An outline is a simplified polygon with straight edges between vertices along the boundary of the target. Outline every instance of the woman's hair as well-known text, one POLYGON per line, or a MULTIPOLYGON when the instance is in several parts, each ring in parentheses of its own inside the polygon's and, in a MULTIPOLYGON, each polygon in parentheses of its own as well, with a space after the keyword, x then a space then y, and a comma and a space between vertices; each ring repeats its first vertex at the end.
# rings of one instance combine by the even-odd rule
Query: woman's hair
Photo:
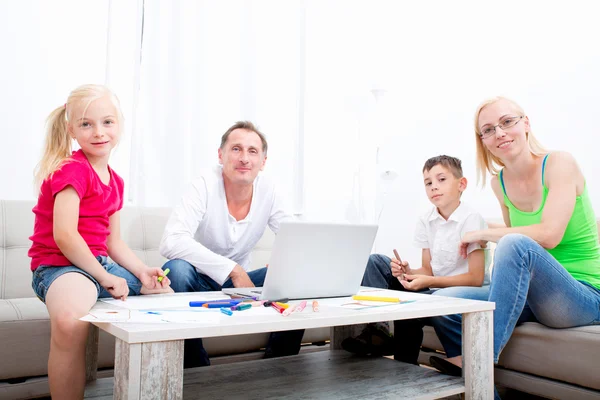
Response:
MULTIPOLYGON (((485 186, 488 172, 493 175, 497 175, 501 168, 505 166, 502 160, 492 154, 484 145, 480 136, 479 121, 480 114, 484 108, 501 100, 509 102, 520 116, 526 116, 524 110, 515 102, 507 98, 501 96, 497 96, 483 101, 477 108, 474 120, 477 160, 476 159, 477 169, 477 182, 485 186)), ((530 129, 527 133, 527 140, 530 152, 535 155, 543 155, 548 152, 535 137, 530 129)))
POLYGON ((42 158, 35 168, 35 182, 36 188, 40 187, 44 180, 50 176, 62 166, 72 155, 71 138, 68 131, 68 125, 75 106, 83 105, 83 116, 93 101, 107 96, 112 102, 116 110, 119 127, 122 130, 123 122, 123 117, 118 98, 106 86, 100 85, 82 85, 73 90, 70 94, 65 104, 60 106, 50 113, 46 121, 46 136, 42 158))

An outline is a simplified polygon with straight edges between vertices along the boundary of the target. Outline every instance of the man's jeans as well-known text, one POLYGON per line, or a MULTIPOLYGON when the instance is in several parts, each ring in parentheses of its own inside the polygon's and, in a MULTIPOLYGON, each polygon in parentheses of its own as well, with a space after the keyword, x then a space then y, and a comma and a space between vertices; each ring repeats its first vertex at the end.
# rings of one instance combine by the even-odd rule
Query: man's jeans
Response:
POLYGON ((518 234, 508 234, 499 241, 494 254, 494 265, 489 300, 497 304, 494 313, 494 362, 497 363, 501 352, 510 338, 516 325, 522 322, 535 320, 551 328, 566 328, 587 325, 600 325, 600 290, 585 282, 576 280, 566 270, 549 252, 529 237, 518 234))
MULTIPOLYGON (((401 361, 417 364, 418 357, 423 338, 423 326, 428 325, 433 326, 448 357, 456 356, 462 354, 462 340, 461 336, 462 318, 460 314, 446 316, 401 320, 394 321, 394 359, 401 361)), ((362 283, 363 286, 367 286, 395 290, 406 291, 397 278, 392 276, 390 264, 391 259, 384 255, 372 254, 369 259, 362 283)), ((477 287, 460 286, 438 289, 420 291, 420 293, 477 300, 488 300, 489 286, 477 287)))
MULTIPOLYGON (((169 267, 170 271, 168 276, 171 282, 171 288, 176 292, 190 292, 219 291, 223 288, 230 288, 234 287, 231 279, 229 279, 221 286, 208 276, 200 273, 190 264, 183 260, 177 259, 168 261, 163 267, 163 270, 169 267)), ((271 333, 265 352, 265 358, 293 355, 298 354, 304 332, 304 330, 295 330, 293 331, 275 332, 271 333)), ((204 366, 210 365, 210 361, 207 353, 202 344, 202 339, 189 339, 185 340, 184 355, 184 368, 204 366)), ((248 272, 249 277, 255 286, 263 286, 267 268, 260 269, 248 272)))

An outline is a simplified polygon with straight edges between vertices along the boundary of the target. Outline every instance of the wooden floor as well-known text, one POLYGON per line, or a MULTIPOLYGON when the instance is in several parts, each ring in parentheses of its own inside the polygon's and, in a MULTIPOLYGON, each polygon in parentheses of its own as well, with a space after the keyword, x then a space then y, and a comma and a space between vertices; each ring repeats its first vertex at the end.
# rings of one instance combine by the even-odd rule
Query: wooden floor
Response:
MULTIPOLYGON (((186 370, 184 374, 184 400, 201 399, 333 399, 399 399, 440 398, 454 395, 464 391, 464 383, 462 379, 441 374, 436 371, 383 358, 364 358, 356 357, 342 351, 324 351, 310 354, 266 360, 259 360, 186 370)), ((113 389, 113 382, 111 378, 103 378, 86 387, 85 399, 104 400, 112 399, 113 389)))

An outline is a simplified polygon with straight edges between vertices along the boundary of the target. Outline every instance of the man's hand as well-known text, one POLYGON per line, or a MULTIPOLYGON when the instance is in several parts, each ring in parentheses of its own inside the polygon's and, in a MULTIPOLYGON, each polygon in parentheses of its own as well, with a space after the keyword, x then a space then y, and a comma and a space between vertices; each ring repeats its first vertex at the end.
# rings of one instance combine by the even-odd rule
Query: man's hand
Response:
POLYGON ((411 275, 405 274, 403 280, 399 280, 405 289, 413 291, 418 291, 424 289, 428 289, 432 281, 432 277, 427 275, 411 275))
POLYGON ((129 288, 125 279, 111 274, 107 273, 106 277, 98 283, 109 292, 113 298, 117 299, 126 300, 129 292, 129 288))
POLYGON ((229 276, 232 280, 233 285, 237 288, 250 287, 255 287, 255 286, 244 269, 240 265, 236 264, 229 276))

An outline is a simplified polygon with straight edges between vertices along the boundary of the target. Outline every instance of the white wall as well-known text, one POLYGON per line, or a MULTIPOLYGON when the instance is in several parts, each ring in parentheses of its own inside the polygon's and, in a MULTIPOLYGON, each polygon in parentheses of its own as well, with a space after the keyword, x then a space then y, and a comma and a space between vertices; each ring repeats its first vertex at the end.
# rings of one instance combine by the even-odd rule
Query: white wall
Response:
POLYGON ((44 134, 44 122, 47 115, 55 108, 65 103, 70 90, 83 83, 104 83, 105 76, 108 0, 81 1, 73 0, 63 0, 56 2, 37 0, 0 1, 0 52, 2 59, 0 66, 0 118, 2 122, 0 130, 0 199, 34 199, 33 170, 41 156, 44 134))
POLYGON ((312 8, 308 44, 320 42, 322 46, 308 46, 307 57, 309 61, 307 105, 307 129, 313 133, 309 147, 318 161, 307 165, 307 213, 343 219, 351 197, 349 173, 357 159, 375 159, 371 146, 356 147, 355 135, 372 138, 380 147, 378 173, 391 168, 399 174, 396 180, 386 181, 376 174, 379 199, 385 203, 375 250, 389 254, 394 246, 413 262, 420 262, 420 252, 412 247, 412 238, 417 212, 429 207, 423 188, 421 169, 426 159, 439 154, 448 154, 461 158, 470 185, 463 199, 478 208, 486 218, 500 218, 500 211, 489 187, 482 190, 475 185, 475 147, 472 116, 479 102, 494 95, 505 95, 518 101, 529 115, 535 135, 549 148, 567 150, 576 156, 586 176, 595 210, 600 214, 600 176, 596 165, 600 135, 597 117, 600 106, 600 48, 597 44, 600 28, 596 21, 595 4, 590 1, 574 1, 566 8, 564 3, 507 1, 500 8, 496 2, 426 2, 385 2, 353 3, 356 8, 319 5, 312 8), (383 87, 389 91, 375 109, 368 88, 383 87), (351 99, 366 105, 366 115, 359 118, 351 99), (374 113, 387 121, 370 131, 374 113), (366 122, 357 135, 356 118, 366 122))
MULTIPOLYGON (((498 94, 514 98, 526 109, 537 137, 549 148, 568 150, 575 155, 586 175, 595 210, 600 214, 600 177, 595 167, 600 135, 596 116, 600 105, 600 46, 596 45, 600 32, 593 1, 577 1, 568 4, 537 1, 474 2, 306 1, 305 69, 302 76, 298 46, 301 41, 288 26, 297 23, 298 2, 289 7, 263 2, 246 10, 253 17, 231 16, 221 5, 203 3, 197 25, 194 14, 173 15, 165 19, 194 34, 204 30, 203 40, 190 50, 167 40, 175 26, 161 26, 162 31, 148 31, 146 39, 163 34, 164 46, 146 50, 145 59, 154 62, 174 54, 190 62, 185 68, 198 68, 198 79, 187 90, 205 90, 205 95, 191 106, 185 101, 191 93, 165 89, 166 96, 180 102, 195 119, 184 118, 168 129, 161 116, 153 122, 149 117, 159 116, 162 103, 141 94, 141 117, 133 111, 136 37, 136 2, 113 2, 111 41, 108 80, 122 100, 129 125, 134 117, 143 133, 163 128, 164 142, 143 151, 147 173, 170 176, 174 174, 192 175, 198 167, 213 164, 220 134, 236 116, 256 118, 269 134, 272 145, 267 170, 293 196, 294 134, 298 126, 296 98, 301 94, 297 79, 305 79, 305 219, 375 221, 383 204, 376 250, 389 254, 394 246, 408 259, 416 263, 420 254, 411 245, 416 214, 429 207, 422 186, 421 169, 426 158, 444 153, 461 158, 470 185, 464 198, 489 218, 499 217, 498 207, 489 188, 476 188, 472 115, 480 100, 498 94), (176 143, 198 147, 198 157, 180 165, 192 165, 192 169, 178 172, 177 162, 162 170, 162 155, 177 156, 176 143), (377 103, 371 90, 385 88, 386 94, 377 103), (382 180, 382 171, 395 170, 395 180, 382 180), (246 24, 245 28, 226 28, 234 21, 246 24), (240 43, 241 32, 249 32, 253 32, 240 43), (253 85, 241 85, 251 76, 253 85)), ((108 0, 47 2, 29 0, 0 2, 0 54, 4 55, 0 70, 0 116, 4 124, 0 134, 0 198, 11 199, 33 198, 30 181, 43 143, 43 120, 52 108, 64 103, 69 90, 84 82, 105 82, 108 0)), ((114 168, 129 177, 129 142, 133 135, 128 125, 125 142, 113 160, 114 168)), ((176 185, 161 189, 167 194, 155 197, 141 191, 137 204, 169 204, 180 188, 176 185)), ((156 63, 154 73, 171 78, 181 70, 159 68, 156 63)), ((152 82, 152 76, 145 76, 152 66, 142 69, 142 79, 152 82)), ((197 3, 184 1, 178 6, 187 7, 197 3)))

